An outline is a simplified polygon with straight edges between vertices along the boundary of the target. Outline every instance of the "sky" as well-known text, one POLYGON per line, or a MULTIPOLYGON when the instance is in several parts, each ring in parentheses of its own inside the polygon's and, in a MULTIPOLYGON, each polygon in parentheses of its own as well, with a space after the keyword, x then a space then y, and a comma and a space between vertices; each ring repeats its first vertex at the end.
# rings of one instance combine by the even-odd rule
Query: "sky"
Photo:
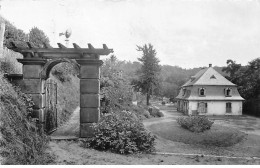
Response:
POLYGON ((145 44, 151 43, 157 51, 157 56, 160 60, 160 64, 178 66, 184 68, 204 67, 211 63, 214 66, 226 66, 227 59, 231 59, 243 65, 256 58, 260 57, 260 0, 149 0, 0 0, 1 7, 0 14, 16 26, 28 33, 31 28, 35 26, 44 31, 49 38, 53 47, 57 47, 58 42, 65 44, 65 37, 58 34, 64 32, 69 28, 73 31, 70 39, 70 43, 76 43, 83 48, 87 48, 87 44, 90 43, 96 48, 102 48, 102 44, 107 44, 108 47, 114 49, 114 53, 118 59, 123 60, 137 61, 137 58, 141 57, 142 53, 136 50, 136 45, 141 46, 145 44))

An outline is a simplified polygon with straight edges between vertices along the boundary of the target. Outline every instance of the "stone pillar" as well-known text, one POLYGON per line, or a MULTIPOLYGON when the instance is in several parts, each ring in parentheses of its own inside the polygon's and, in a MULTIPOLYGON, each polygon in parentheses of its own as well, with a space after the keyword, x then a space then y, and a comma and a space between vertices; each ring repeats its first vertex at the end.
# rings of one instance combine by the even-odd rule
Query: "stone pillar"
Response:
POLYGON ((34 104, 35 104, 33 108, 33 117, 38 118, 40 122, 44 122, 45 99, 45 93, 44 86, 45 80, 41 79, 41 77, 40 72, 41 72, 44 65, 47 61, 43 59, 17 59, 18 61, 19 62, 23 64, 23 78, 21 86, 22 92, 28 94, 32 97, 34 104))
POLYGON ((100 100, 99 96, 100 90, 100 66, 104 63, 100 60, 87 60, 77 59, 78 64, 80 64, 80 76, 79 74, 80 82, 80 137, 82 138, 91 137, 93 134, 93 129, 92 131, 91 125, 98 122, 100 117, 100 100))

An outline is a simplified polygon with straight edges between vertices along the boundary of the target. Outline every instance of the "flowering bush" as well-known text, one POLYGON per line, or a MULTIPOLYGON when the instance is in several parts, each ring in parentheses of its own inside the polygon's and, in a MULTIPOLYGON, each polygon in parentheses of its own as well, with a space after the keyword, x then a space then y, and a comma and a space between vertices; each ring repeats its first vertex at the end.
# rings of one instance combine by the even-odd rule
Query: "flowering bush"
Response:
POLYGON ((93 125, 94 131, 94 137, 87 140, 87 146, 100 150, 109 150, 116 153, 125 154, 129 154, 139 152, 150 152, 154 150, 155 137, 145 130, 144 125, 137 118, 132 116, 132 113, 128 112, 123 112, 119 113, 111 113, 103 117, 99 123, 93 125))
POLYGON ((209 120, 206 116, 190 116, 186 117, 181 117, 177 119, 177 122, 180 126, 193 132, 202 132, 211 128, 211 127, 214 122, 209 120))

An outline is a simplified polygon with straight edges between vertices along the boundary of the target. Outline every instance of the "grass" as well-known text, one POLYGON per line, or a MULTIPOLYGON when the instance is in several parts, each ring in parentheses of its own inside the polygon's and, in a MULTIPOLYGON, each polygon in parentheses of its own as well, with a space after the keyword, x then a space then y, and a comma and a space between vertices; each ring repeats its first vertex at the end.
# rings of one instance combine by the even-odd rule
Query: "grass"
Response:
POLYGON ((0 142, 0 155, 2 164, 44 164, 53 161, 54 157, 46 152, 47 147, 49 140, 47 136, 41 130, 36 127, 37 122, 29 117, 28 116, 31 111, 29 106, 30 102, 29 97, 22 93, 4 78, 3 75, 5 73, 22 73, 22 64, 18 63, 16 59, 22 57, 22 55, 7 49, 3 49, 3 57, 0 58, 0 129, 1 133, 0 142))
POLYGON ((176 121, 174 121, 170 123, 163 123, 155 125, 151 125, 150 128, 155 134, 166 139, 171 140, 177 142, 181 142, 186 144, 199 145, 218 147, 228 147, 236 144, 243 140, 246 136, 246 134, 239 131, 233 128, 226 127, 222 126, 216 124, 211 127, 211 129, 206 131, 202 133, 195 133, 185 129, 178 125, 176 121))
POLYGON ((43 164, 52 160, 52 156, 46 153, 47 146, 49 141, 48 140, 44 133, 36 128, 36 122, 28 117, 29 109, 27 109, 27 104, 28 98, 24 98, 22 93, 14 89, 12 85, 8 81, 4 79, 0 71, 0 129, 1 133, 0 146, 0 156, 4 157, 4 164, 43 164))
POLYGON ((76 165, 176 165, 174 164, 181 165, 193 165, 197 164, 202 165, 206 164, 207 165, 221 165, 225 164, 238 165, 244 164, 248 165, 253 164, 259 165, 260 161, 252 159, 251 160, 241 159, 216 158, 212 157, 212 158, 204 156, 204 157, 189 156, 167 155, 145 154, 123 155, 113 153, 109 152, 103 152, 91 149, 81 147, 81 142, 73 141, 51 141, 50 144, 50 151, 56 155, 55 163, 50 164, 69 165, 69 164, 76 165))

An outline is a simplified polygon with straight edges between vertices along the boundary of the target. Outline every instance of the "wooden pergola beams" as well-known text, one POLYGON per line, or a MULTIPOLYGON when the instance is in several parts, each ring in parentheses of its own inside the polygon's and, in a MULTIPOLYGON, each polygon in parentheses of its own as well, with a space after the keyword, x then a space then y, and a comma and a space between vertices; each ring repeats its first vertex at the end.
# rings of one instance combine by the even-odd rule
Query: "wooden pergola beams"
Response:
POLYGON ((72 43, 74 48, 67 48, 63 45, 61 43, 57 43, 59 48, 52 48, 46 44, 45 43, 43 44, 44 48, 37 48, 33 46, 30 42, 27 42, 27 44, 28 48, 25 48, 17 47, 15 43, 11 42, 11 46, 9 49, 13 50, 20 53, 24 56, 24 59, 29 58, 37 58, 37 57, 45 59, 65 58, 75 59, 80 58, 86 58, 91 59, 92 56, 94 59, 93 55, 107 55, 111 53, 113 53, 113 49, 109 49, 106 45, 107 44, 103 44, 103 48, 94 48, 89 42, 88 47, 89 48, 82 48, 78 45, 76 43, 72 43))

